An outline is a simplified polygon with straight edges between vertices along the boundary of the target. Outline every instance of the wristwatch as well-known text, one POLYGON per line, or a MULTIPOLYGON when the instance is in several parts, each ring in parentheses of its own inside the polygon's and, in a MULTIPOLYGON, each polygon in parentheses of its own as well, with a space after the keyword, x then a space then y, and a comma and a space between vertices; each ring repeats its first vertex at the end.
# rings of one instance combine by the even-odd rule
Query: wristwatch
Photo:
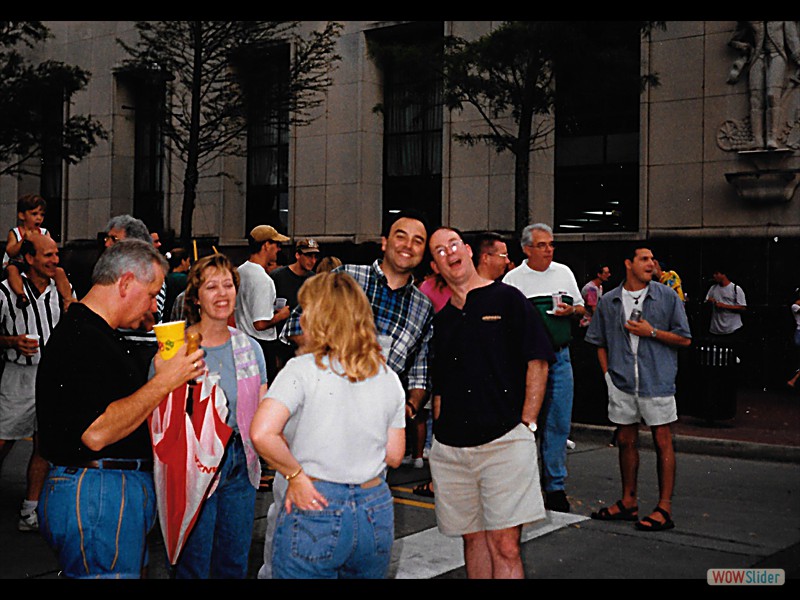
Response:
POLYGON ((650 334, 650 337, 655 339, 657 336, 657 331, 659 331, 655 328, 653 328, 650 334))
POLYGON ((523 420, 523 422, 530 431, 534 433, 537 431, 537 425, 535 422, 529 423, 525 423, 523 420))

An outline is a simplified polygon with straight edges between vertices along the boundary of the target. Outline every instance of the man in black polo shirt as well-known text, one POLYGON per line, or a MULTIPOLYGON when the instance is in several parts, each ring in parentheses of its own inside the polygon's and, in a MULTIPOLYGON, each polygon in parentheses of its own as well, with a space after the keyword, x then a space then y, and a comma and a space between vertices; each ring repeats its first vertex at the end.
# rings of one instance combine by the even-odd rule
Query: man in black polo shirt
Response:
POLYGON ((440 228, 430 237, 429 246, 437 268, 453 293, 449 303, 434 316, 433 391, 434 440, 430 453, 430 464, 436 497, 437 526, 443 535, 463 537, 466 572, 469 578, 524 578, 519 548, 522 524, 546 517, 539 480, 535 432, 538 415, 544 397, 549 363, 556 359, 542 320, 524 294, 511 286, 479 276, 472 261, 472 251, 453 228, 440 228))
POLYGON ((149 241, 131 239, 120 241, 105 250, 94 267, 91 289, 81 301, 73 303, 54 330, 42 353, 36 380, 36 403, 41 454, 51 465, 40 500, 40 533, 57 554, 64 576, 71 578, 138 578, 147 562, 147 534, 155 524, 156 500, 152 469, 153 452, 146 419, 170 391, 202 373, 204 365, 202 349, 187 356, 181 353, 166 361, 155 357, 156 376, 149 380, 141 362, 122 340, 117 328, 135 327, 148 310, 153 312, 166 270, 166 262, 149 241))

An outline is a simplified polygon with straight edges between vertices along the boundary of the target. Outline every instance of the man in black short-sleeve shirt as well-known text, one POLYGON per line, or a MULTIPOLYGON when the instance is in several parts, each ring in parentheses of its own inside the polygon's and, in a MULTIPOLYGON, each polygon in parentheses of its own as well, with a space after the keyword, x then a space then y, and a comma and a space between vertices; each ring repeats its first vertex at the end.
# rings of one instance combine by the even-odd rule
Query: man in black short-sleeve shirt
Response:
POLYGON ((524 578, 519 549, 522 524, 544 518, 545 512, 539 478, 535 435, 536 422, 545 392, 549 364, 555 357, 543 323, 528 299, 514 287, 479 276, 472 261, 472 251, 458 231, 444 226, 432 234, 428 241, 434 262, 452 292, 451 301, 434 316, 433 385, 434 440, 429 457, 436 499, 437 528, 446 536, 462 537, 468 578, 524 578))

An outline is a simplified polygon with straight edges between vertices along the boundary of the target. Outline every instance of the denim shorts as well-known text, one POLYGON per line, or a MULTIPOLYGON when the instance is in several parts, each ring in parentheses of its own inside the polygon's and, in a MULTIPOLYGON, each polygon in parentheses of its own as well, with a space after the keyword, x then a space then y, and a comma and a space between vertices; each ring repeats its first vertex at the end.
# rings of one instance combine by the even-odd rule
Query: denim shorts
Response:
POLYGON ((394 537, 394 511, 391 493, 385 481, 372 488, 364 489, 357 485, 341 484, 323 481, 314 481, 315 488, 328 500, 328 506, 322 510, 308 511, 293 507, 289 515, 281 505, 274 536, 272 555, 272 575, 274 579, 300 578, 305 579, 325 579, 348 578, 381 579, 387 576, 394 537))
POLYGON ((114 470, 51 466, 40 497, 38 509, 41 534, 50 547, 56 552, 63 576, 70 578, 140 578, 142 570, 148 561, 147 535, 155 525, 157 510, 153 473, 128 470, 114 470))

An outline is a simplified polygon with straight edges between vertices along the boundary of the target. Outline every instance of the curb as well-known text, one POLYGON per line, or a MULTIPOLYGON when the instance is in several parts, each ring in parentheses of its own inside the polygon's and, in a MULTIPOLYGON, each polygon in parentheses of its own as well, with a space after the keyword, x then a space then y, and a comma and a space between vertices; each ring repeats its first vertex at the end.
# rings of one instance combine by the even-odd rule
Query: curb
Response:
MULTIPOLYGON (((778 445, 732 440, 724 440, 694 436, 674 435, 673 439, 676 452, 699 454, 766 461, 793 463, 800 463, 800 447, 778 445)), ((609 445, 612 439, 614 428, 610 426, 572 424, 571 438, 587 442, 609 445)), ((647 435, 640 435, 639 442, 640 448, 653 450, 653 444, 651 436, 647 435)))

